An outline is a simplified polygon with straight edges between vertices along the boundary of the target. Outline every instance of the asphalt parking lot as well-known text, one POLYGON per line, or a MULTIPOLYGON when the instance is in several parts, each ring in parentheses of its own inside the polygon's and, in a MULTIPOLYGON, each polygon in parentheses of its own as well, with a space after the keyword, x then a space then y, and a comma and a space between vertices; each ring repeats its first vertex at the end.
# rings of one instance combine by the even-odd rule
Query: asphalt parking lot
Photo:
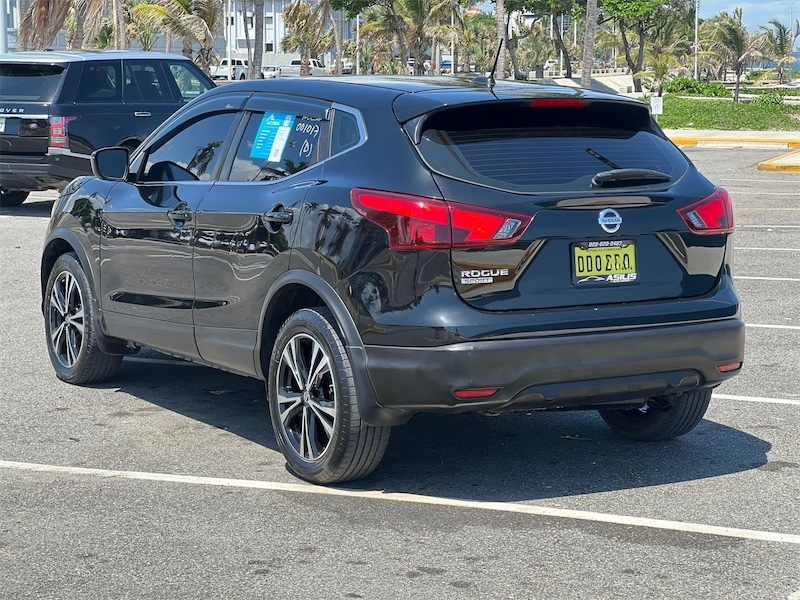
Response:
POLYGON ((748 328, 744 372, 717 390, 706 418, 693 433, 666 443, 642 444, 615 438, 596 413, 518 414, 499 417, 422 415, 394 431, 384 460, 371 477, 333 489, 310 486, 288 474, 271 432, 262 383, 176 360, 149 351, 125 360, 119 381, 82 389, 57 381, 45 352, 38 283, 39 253, 54 193, 37 194, 17 209, 0 209, 0 598, 508 598, 762 598, 800 600, 800 257, 800 173, 758 172, 755 164, 777 154, 767 150, 692 148, 685 151, 704 173, 731 193, 737 217, 735 275, 748 328))

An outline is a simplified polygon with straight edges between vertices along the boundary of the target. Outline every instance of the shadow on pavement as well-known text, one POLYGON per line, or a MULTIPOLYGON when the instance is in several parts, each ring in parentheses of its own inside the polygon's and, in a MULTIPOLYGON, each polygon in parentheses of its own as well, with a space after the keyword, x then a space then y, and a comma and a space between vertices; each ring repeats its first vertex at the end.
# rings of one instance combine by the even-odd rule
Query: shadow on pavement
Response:
POLYGON ((15 207, 4 207, 0 208, 0 215, 30 217, 45 217, 49 219, 54 200, 50 199, 48 200, 37 198, 28 198, 22 205, 15 207))
MULTIPOLYGON (((715 477, 753 469, 766 463, 771 444, 745 432, 706 420, 685 436, 667 442, 641 443, 616 437, 594 411, 552 413, 518 413, 501 416, 420 414, 405 425, 394 428, 384 460, 370 477, 340 486, 350 489, 379 490, 488 501, 518 501, 560 497, 644 487, 715 477)), ((212 369, 187 365, 176 359, 176 365, 125 360, 120 378, 114 382, 113 387, 171 411, 227 431, 277 452, 262 382, 212 369)), ((156 352, 144 350, 139 358, 169 359, 156 352)))

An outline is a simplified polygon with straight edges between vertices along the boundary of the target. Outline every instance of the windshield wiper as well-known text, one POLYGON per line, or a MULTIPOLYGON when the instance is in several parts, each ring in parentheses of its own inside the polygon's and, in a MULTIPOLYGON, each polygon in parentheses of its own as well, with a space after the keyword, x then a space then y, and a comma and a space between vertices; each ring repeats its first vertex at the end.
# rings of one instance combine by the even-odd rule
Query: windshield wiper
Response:
POLYGON ((592 187, 606 187, 643 185, 668 182, 672 179, 670 175, 662 172, 648 169, 623 169, 621 168, 597 173, 592 179, 592 187))

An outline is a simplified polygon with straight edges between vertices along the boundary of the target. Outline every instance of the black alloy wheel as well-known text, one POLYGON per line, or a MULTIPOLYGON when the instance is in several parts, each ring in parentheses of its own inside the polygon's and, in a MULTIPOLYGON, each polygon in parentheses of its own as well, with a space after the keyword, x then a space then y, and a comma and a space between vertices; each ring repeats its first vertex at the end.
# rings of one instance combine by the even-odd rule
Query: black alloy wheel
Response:
POLYGON ((102 351, 98 342, 98 336, 93 319, 93 296, 87 277, 76 256, 70 253, 58 258, 51 271, 45 291, 45 323, 48 352, 57 376, 68 383, 78 384, 105 381, 115 374, 122 360, 122 356, 108 354, 102 351))
POLYGON ((361 420, 350 362, 330 311, 323 308, 300 309, 288 318, 278 334, 270 362, 267 391, 273 427, 278 443, 290 469, 300 477, 316 483, 335 483, 365 476, 377 466, 383 455, 389 438, 390 428, 370 426, 361 420))

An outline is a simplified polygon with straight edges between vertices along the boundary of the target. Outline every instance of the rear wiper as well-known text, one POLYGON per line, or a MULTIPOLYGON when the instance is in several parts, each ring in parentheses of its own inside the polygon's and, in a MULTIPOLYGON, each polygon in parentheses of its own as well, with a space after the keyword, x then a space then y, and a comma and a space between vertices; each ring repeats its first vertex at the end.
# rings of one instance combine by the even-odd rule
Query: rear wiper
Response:
POLYGON ((622 168, 597 173, 592 179, 592 187, 607 187, 622 186, 643 185, 667 182, 671 180, 671 176, 663 172, 647 169, 620 169, 622 168))

